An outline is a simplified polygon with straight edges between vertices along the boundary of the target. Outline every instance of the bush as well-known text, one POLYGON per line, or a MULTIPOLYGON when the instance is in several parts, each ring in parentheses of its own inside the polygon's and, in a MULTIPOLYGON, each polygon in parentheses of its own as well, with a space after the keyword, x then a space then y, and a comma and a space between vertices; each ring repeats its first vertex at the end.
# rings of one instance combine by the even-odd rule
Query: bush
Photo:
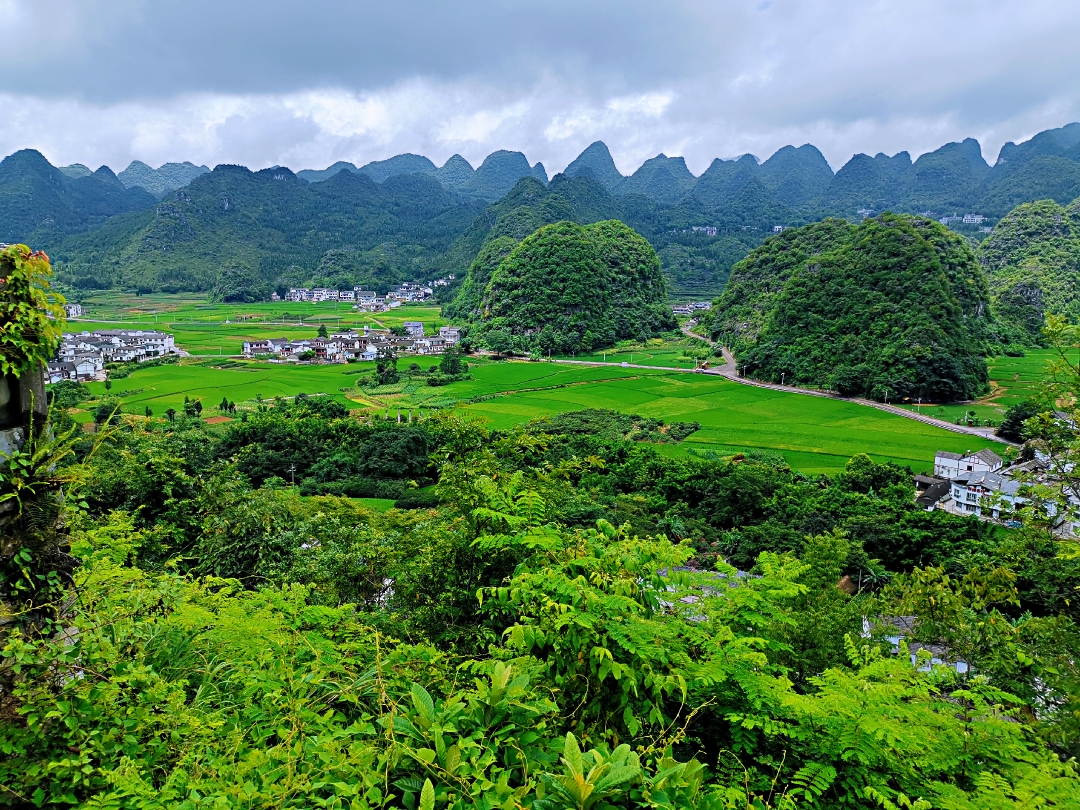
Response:
POLYGON ((1040 406, 1032 400, 1027 399, 1009 408, 996 433, 1001 438, 1019 443, 1025 440, 1023 433, 1023 423, 1041 412, 1040 406))
POLYGON ((439 499, 434 489, 409 489, 402 496, 398 498, 394 505, 397 509, 423 509, 434 508, 439 505, 439 499))
POLYGON ((1008 343, 1003 348, 1003 352, 1005 356, 1012 357, 1025 357, 1025 348, 1022 344, 1014 343, 1008 343))

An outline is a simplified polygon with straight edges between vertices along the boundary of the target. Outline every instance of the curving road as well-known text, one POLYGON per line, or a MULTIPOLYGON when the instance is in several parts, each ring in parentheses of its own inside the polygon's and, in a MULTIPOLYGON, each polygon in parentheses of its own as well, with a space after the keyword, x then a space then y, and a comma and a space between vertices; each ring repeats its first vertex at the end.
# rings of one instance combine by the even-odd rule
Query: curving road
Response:
MULTIPOLYGON (((802 388, 777 384, 739 376, 736 360, 727 347, 721 347, 721 352, 726 364, 715 369, 709 369, 706 373, 722 376, 730 381, 745 385, 784 392, 836 399, 870 407, 950 431, 979 437, 1015 446, 1019 445, 995 435, 994 428, 986 427, 969 427, 948 422, 925 415, 864 398, 844 398, 833 392, 802 388)), ((692 332, 691 327, 696 325, 696 321, 688 321, 681 329, 686 336, 702 340, 714 348, 717 344, 708 338, 692 332)))

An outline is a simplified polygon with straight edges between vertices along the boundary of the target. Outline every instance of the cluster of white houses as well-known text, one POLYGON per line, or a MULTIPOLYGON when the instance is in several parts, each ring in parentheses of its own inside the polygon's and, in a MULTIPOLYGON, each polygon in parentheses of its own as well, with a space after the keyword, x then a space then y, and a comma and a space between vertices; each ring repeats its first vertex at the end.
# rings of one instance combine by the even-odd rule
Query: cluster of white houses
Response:
MULTIPOLYGON (((1015 518, 1015 512, 1029 502, 1024 489, 1033 481, 1043 484, 1052 484, 1053 475, 1048 474, 1046 460, 1037 454, 1034 459, 1018 462, 1007 466, 1002 458, 989 449, 961 454, 942 451, 935 454, 934 476, 916 475, 915 480, 918 503, 928 510, 941 509, 956 514, 976 517, 985 520, 1009 522, 1015 518)), ((1057 530, 1063 534, 1080 534, 1080 524, 1070 518, 1061 520, 1057 530)), ((1041 507, 1053 518, 1057 513, 1054 503, 1045 503, 1041 507)), ((1080 503, 1074 503, 1072 512, 1080 511, 1080 503)))
POLYGON ((676 315, 692 315, 698 311, 705 311, 711 309, 711 303, 706 301, 699 301, 697 302, 686 302, 672 305, 672 312, 676 315))
POLYGON ((290 288, 285 296, 285 301, 318 303, 325 301, 354 303, 353 308, 366 311, 385 311, 405 303, 422 302, 429 299, 433 294, 432 287, 413 282, 407 282, 381 296, 375 291, 365 290, 358 286, 350 290, 341 290, 326 288, 290 288))
POLYGON ((77 334, 65 333, 55 359, 47 365, 48 382, 54 383, 66 380, 86 381, 105 378, 104 368, 106 363, 139 362, 177 352, 172 334, 153 330, 116 330, 85 331, 77 334))
POLYGON ((457 327, 440 327, 438 335, 425 336, 423 322, 404 322, 406 336, 395 336, 384 330, 365 328, 359 332, 355 331, 333 334, 323 338, 293 340, 285 338, 243 342, 243 356, 251 358, 260 358, 281 362, 297 362, 306 361, 343 363, 356 360, 375 360, 385 348, 392 347, 395 352, 419 355, 434 355, 443 353, 447 346, 459 343, 462 331, 457 327))

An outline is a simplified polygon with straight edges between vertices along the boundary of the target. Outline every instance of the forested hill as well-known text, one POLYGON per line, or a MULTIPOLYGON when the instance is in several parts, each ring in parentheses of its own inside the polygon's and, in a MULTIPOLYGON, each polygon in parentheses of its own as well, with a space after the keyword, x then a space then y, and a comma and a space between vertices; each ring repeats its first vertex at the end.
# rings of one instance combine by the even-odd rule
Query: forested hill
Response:
POLYGON ((987 275, 996 314, 1015 340, 1030 344, 1038 343, 1046 313, 1067 314, 1075 319, 1080 313, 1080 198, 1066 208, 1050 199, 1020 205, 1001 220, 979 247, 978 257, 987 275))
POLYGON ((991 332, 989 298, 984 277, 966 240, 933 221, 911 216, 885 214, 856 226, 834 218, 772 237, 734 267, 729 285, 714 306, 711 323, 714 336, 732 347, 744 374, 760 379, 833 389, 843 394, 898 400, 908 397, 937 402, 967 400, 983 392, 988 381, 984 358, 991 332))
POLYGON ((66 239, 52 250, 60 279, 74 287, 88 289, 118 286, 153 291, 209 290, 216 284, 220 268, 227 262, 245 263, 267 282, 385 286, 435 272, 441 255, 482 210, 484 205, 447 190, 434 178, 416 174, 390 176, 382 184, 358 173, 342 172, 321 183, 307 184, 282 167, 254 172, 240 166, 220 166, 168 196, 150 210, 111 219, 101 228, 66 239))
POLYGON ((53 166, 37 151, 28 149, 17 152, 0 162, 0 242, 49 245, 66 235, 88 229, 116 215, 150 208, 156 201, 151 194, 140 188, 127 188, 107 166, 92 172, 82 166, 80 171, 65 172, 53 166))
POLYGON ((701 176, 694 177, 681 159, 660 155, 647 161, 630 176, 620 174, 603 142, 593 143, 564 170, 568 176, 593 175, 612 195, 641 194, 657 202, 674 203, 695 200, 711 207, 745 193, 759 200, 758 209, 770 208, 775 224, 790 225, 831 215, 849 219, 886 210, 910 213, 932 212, 935 218, 974 212, 996 219, 1020 203, 1047 198, 1066 203, 1080 195, 1080 123, 1048 130, 1019 145, 1006 143, 993 167, 985 161, 980 144, 973 139, 947 144, 912 161, 907 151, 892 156, 857 154, 835 173, 815 146, 783 147, 762 163, 749 154, 733 160, 715 160, 701 176))
POLYGON ((494 337, 497 333, 525 339, 524 347, 536 352, 557 352, 588 351, 630 338, 644 340, 677 325, 666 303, 665 285, 656 253, 646 240, 618 220, 608 220, 584 226, 568 221, 543 226, 515 246, 495 267, 482 292, 482 297, 474 319, 477 323, 476 335, 497 351, 508 341, 494 337))
POLYGON ((572 177, 561 173, 547 187, 532 179, 521 180, 507 196, 486 209, 455 242, 445 257, 445 266, 451 271, 466 274, 464 285, 447 312, 456 317, 468 317, 477 310, 483 291, 496 265, 512 250, 515 244, 542 226, 565 220, 586 224, 608 219, 619 219, 649 240, 659 256, 669 294, 680 297, 711 298, 722 289, 732 265, 760 242, 761 227, 741 227, 741 216, 757 217, 757 222, 769 221, 751 207, 742 207, 739 200, 711 209, 693 200, 674 205, 661 205, 641 195, 613 196, 591 173, 572 177), (714 221, 728 222, 726 226, 707 231, 703 223, 714 221))
POLYGON ((505 196, 522 177, 533 177, 545 183, 548 179, 546 171, 541 163, 531 166, 523 153, 501 150, 488 156, 476 170, 461 155, 454 155, 438 168, 428 158, 413 154, 403 154, 384 160, 371 162, 357 169, 354 164, 340 161, 324 170, 304 170, 297 172, 297 176, 309 182, 317 182, 328 179, 343 170, 365 175, 379 183, 392 176, 404 174, 420 174, 431 175, 447 188, 467 196, 491 202, 505 196))

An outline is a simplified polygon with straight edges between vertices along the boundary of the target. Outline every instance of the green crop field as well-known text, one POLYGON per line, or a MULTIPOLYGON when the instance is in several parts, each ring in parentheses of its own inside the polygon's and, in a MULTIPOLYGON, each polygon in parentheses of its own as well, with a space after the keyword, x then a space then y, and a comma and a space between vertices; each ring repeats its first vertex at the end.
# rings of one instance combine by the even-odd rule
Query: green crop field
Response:
MULTIPOLYGON (((181 411, 185 396, 202 400, 204 408, 212 409, 225 397, 237 404, 279 396, 290 397, 298 393, 317 394, 324 393, 351 407, 355 407, 339 389, 352 387, 358 375, 371 371, 372 363, 341 365, 311 365, 289 366, 282 364, 250 363, 236 364, 231 368, 217 368, 202 364, 173 364, 137 369, 126 378, 113 381, 109 394, 122 399, 124 411, 141 415, 148 406, 158 416, 163 416, 168 407, 181 411)), ((105 383, 88 383, 91 393, 99 397, 106 393, 105 383)), ((214 411, 206 410, 203 415, 211 415, 214 411)))
POLYGON ((973 410, 978 418, 999 422, 1009 407, 1035 394, 1046 372, 1047 364, 1058 356, 1054 349, 1027 350, 1025 357, 995 357, 988 360, 989 374, 991 381, 991 393, 986 397, 974 403, 917 406, 907 402, 898 404, 912 411, 919 410, 923 413, 950 421, 955 421, 973 410))
MULTIPOLYGON (((370 400, 377 408, 417 406, 435 397, 488 420, 492 427, 503 428, 539 417, 582 408, 607 408, 673 421, 699 421, 703 428, 681 445, 661 445, 662 452, 682 455, 692 449, 726 454, 753 449, 780 451, 793 466, 809 474, 838 472, 850 456, 860 452, 923 470, 930 467, 935 450, 959 451, 994 446, 992 442, 947 431, 851 403, 815 397, 769 391, 733 383, 717 377, 647 369, 506 361, 479 361, 472 365, 473 379, 438 388, 414 385, 415 394, 399 393, 370 400)), ((148 405, 159 418, 170 407, 181 410, 185 396, 202 399, 208 417, 223 397, 240 404, 300 393, 326 394, 353 408, 364 405, 346 396, 359 376, 370 372, 372 364, 286 366, 261 363, 235 363, 219 369, 204 361, 197 364, 167 365, 135 370, 129 377, 114 381, 110 394, 123 398, 125 411, 141 414, 148 405)), ((104 383, 91 383, 90 390, 99 397, 105 393, 104 383)))
POLYGON ((83 299, 84 317, 68 321, 68 331, 126 328, 148 328, 171 332, 180 348, 194 355, 236 355, 241 352, 243 341, 274 337, 313 338, 319 326, 324 325, 330 330, 364 327, 387 328, 399 326, 405 321, 422 321, 429 334, 448 322, 441 317, 438 306, 405 305, 384 313, 363 313, 352 310, 352 304, 341 302, 300 303, 288 302, 266 302, 254 304, 218 304, 208 302, 205 297, 189 295, 138 295, 107 293, 83 299))
POLYGON ((936 450, 962 451, 1001 446, 974 436, 964 436, 856 404, 805 395, 780 393, 746 386, 715 377, 625 369, 635 374, 547 391, 522 391, 462 407, 486 418, 496 427, 506 427, 534 418, 582 408, 609 408, 672 421, 699 421, 703 427, 680 446, 662 446, 663 451, 681 454, 691 449, 712 450, 724 454, 750 449, 781 451, 792 466, 809 474, 838 472, 852 455, 863 451, 880 460, 891 460, 922 471, 931 467, 936 450))

